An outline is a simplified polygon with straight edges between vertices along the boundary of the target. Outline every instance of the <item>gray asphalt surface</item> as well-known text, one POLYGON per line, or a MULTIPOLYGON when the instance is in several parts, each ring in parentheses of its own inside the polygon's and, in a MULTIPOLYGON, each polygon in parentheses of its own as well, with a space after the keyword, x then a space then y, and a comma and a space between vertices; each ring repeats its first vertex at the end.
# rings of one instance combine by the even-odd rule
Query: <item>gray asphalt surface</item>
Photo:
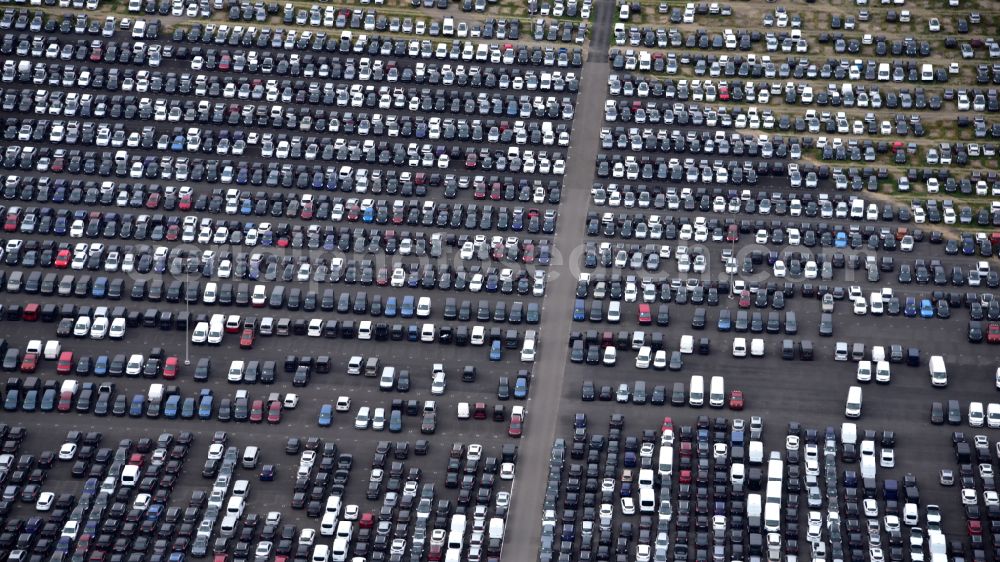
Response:
MULTIPOLYGON (((574 367, 566 360, 564 339, 572 324, 571 313, 579 267, 579 251, 584 240, 583 224, 589 201, 589 188, 593 175, 592 164, 598 152, 597 137, 601 121, 592 117, 601 114, 604 100, 604 86, 610 73, 607 63, 588 61, 584 69, 580 95, 577 99, 577 114, 572 133, 574 141, 569 151, 563 201, 560 206, 561 227, 555 237, 556 256, 562 257, 550 269, 549 285, 543 304, 544 313, 540 331, 544 341, 540 357, 534 368, 535 378, 530 398, 527 433, 520 450, 519 477, 512 501, 515 510, 526 515, 508 521, 504 556, 509 560, 524 561, 536 559, 541 530, 540 519, 548 468, 549 452, 565 403, 560 397, 573 384, 566 379, 567 370, 574 367)), ((596 2, 595 29, 608 28, 613 4, 609 1, 596 2)), ((592 46, 597 47, 596 40, 592 38, 592 46)), ((591 52, 603 50, 595 47, 591 52)))

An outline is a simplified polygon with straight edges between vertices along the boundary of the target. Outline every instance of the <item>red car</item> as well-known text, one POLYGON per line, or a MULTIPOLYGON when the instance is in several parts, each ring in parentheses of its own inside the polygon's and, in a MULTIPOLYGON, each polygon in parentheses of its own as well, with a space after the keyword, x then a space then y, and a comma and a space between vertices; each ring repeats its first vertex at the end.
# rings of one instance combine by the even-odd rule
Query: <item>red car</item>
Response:
POLYGON ((247 328, 243 330, 240 340, 240 349, 252 349, 254 344, 255 335, 254 330, 250 328, 247 328))
POLYGON ((967 524, 967 528, 969 536, 977 536, 982 535, 982 526, 981 521, 975 520, 970 520, 967 524))
POLYGON ((683 484, 690 484, 692 479, 691 472, 690 470, 681 470, 679 473, 679 482, 683 484))
POLYGON ((59 251, 54 261, 54 267, 60 269, 66 269, 69 265, 72 258, 70 250, 64 249, 59 251))
POLYGON ((57 408, 57 410, 61 412, 67 412, 71 410, 73 401, 73 393, 69 391, 61 392, 57 408))
POLYGON ((280 423, 281 419, 282 404, 278 401, 274 401, 270 403, 268 409, 267 418, 267 422, 274 424, 280 423))
POLYGON ((987 342, 991 344, 996 344, 1000 343, 1000 323, 994 322, 988 324, 987 338, 987 342))
POLYGON ((751 305, 750 293, 747 289, 740 292, 739 301, 739 308, 744 309, 748 309, 751 305))
POLYGON ((638 323, 641 325, 647 325, 651 324, 651 310, 649 304, 645 303, 641 303, 638 307, 638 323))
POLYGON ((73 356, 73 352, 69 351, 64 351, 59 356, 56 369, 58 374, 67 374, 71 372, 74 363, 73 356))
POLYGON ((359 520, 359 528, 372 528, 374 525, 374 518, 373 513, 367 512, 362 514, 359 520))
POLYGON ((508 436, 517 438, 521 437, 523 430, 523 425, 522 420, 520 415, 515 414, 511 416, 508 431, 508 436))
POLYGON ((178 371, 178 358, 175 356, 171 356, 166 358, 163 369, 163 378, 168 379, 175 379, 177 375, 178 371))
POLYGON ((743 394, 741 390, 733 390, 730 395, 729 406, 731 410, 743 410, 744 406, 744 399, 743 394))
POLYGON ((673 430, 672 418, 669 416, 665 416, 662 423, 661 428, 661 433, 668 430, 673 430))
POLYGON ((33 353, 26 353, 21 363, 20 368, 21 373, 32 373, 36 371, 37 365, 37 354, 33 353))
POLYGON ((262 423, 264 415, 263 410, 263 400, 254 400, 251 405, 249 417, 249 421, 253 423, 262 423))

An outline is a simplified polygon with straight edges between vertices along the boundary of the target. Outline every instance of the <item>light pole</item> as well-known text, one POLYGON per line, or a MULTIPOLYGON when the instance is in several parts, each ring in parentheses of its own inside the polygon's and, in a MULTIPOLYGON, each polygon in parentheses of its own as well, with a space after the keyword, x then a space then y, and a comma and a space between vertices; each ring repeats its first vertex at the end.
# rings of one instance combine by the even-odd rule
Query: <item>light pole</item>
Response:
POLYGON ((191 363, 189 355, 191 321, 190 312, 190 301, 187 296, 189 291, 190 283, 190 274, 186 264, 185 265, 185 276, 186 278, 184 296, 187 320, 184 339, 185 341, 185 356, 184 363, 187 367, 191 363))

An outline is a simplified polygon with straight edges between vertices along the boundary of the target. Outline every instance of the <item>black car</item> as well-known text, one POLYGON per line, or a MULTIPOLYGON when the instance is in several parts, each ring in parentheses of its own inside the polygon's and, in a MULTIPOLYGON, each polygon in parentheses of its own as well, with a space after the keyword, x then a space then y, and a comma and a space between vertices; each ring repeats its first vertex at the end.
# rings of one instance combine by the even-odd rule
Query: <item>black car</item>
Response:
POLYGON ((595 401, 595 389, 593 381, 584 381, 581 388, 581 399, 584 401, 595 401))
POLYGON ((937 425, 942 425, 944 422, 944 411, 942 403, 936 401, 932 402, 930 418, 931 423, 937 425))
POLYGON ((508 400, 510 397, 510 389, 509 378, 505 376, 501 376, 499 379, 497 394, 497 398, 500 400, 508 400))

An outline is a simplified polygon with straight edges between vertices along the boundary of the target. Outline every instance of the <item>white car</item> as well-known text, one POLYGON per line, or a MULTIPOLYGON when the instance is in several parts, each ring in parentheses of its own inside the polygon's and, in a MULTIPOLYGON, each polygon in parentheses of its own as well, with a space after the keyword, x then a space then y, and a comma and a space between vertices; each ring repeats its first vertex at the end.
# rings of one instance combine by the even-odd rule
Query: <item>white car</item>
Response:
POLYGON ((111 323, 108 333, 108 338, 115 340, 119 340, 124 338, 126 331, 126 320, 123 318, 115 318, 111 323))
POLYGON ((884 448, 881 450, 880 461, 880 466, 884 468, 893 468, 895 464, 894 450, 890 448, 884 448))
POLYGON ((863 500, 863 508, 865 516, 869 518, 877 518, 879 513, 878 509, 878 505, 875 499, 870 498, 863 500))
POLYGON ((64 443, 60 449, 58 455, 59 460, 70 461, 74 459, 77 452, 78 446, 74 443, 64 443))
POLYGON ((629 497, 622 497, 621 500, 621 508, 624 515, 634 515, 636 511, 635 503, 633 498, 629 497))
POLYGON ((867 315, 867 302, 863 298, 859 298, 854 300, 853 307, 853 313, 856 315, 867 315))
POLYGON ((379 431, 383 431, 385 428, 386 417, 385 416, 385 409, 380 407, 381 408, 375 408, 374 413, 372 417, 372 429, 379 431))
POLYGON ((104 339, 107 335, 109 327, 108 319, 105 317, 96 317, 92 322, 89 335, 91 339, 99 340, 104 339))
POLYGON ((807 538, 811 541, 815 542, 821 539, 822 527, 822 520, 823 522, 822 514, 818 511, 810 511, 808 514, 808 523, 807 538))
POLYGON ((444 374, 436 374, 432 380, 431 389, 431 395, 444 395, 446 387, 446 382, 444 374))
POLYGON ((515 467, 514 463, 508 462, 501 464, 500 471, 500 476, 501 480, 513 480, 515 475, 515 467))
POLYGON ((340 396, 337 400, 335 407, 336 412, 345 412, 350 411, 351 407, 351 401, 350 397, 346 396, 340 396))
POLYGON ((467 462, 475 462, 480 460, 481 458, 483 447, 479 444, 474 443, 469 445, 466 454, 467 462))
POLYGON ((89 335, 91 324, 91 318, 84 316, 79 316, 74 325, 73 334, 76 337, 85 337, 89 335))
POLYGON ((360 507, 355 504, 348 504, 345 508, 342 517, 346 520, 353 521, 358 519, 360 515, 360 507))
POLYGON ((976 491, 975 489, 963 488, 961 491, 961 499, 963 505, 975 505, 978 501, 976 491))
POLYGON ((212 443, 209 448, 207 458, 209 460, 220 460, 223 458, 225 451, 225 446, 220 443, 212 443))
POLYGON ((495 501, 495 506, 498 508, 505 508, 509 507, 510 503, 511 496, 510 492, 502 491, 503 492, 498 492, 495 501))
POLYGON ((292 409, 296 408, 299 401, 298 395, 294 393, 289 393, 285 395, 283 402, 283 407, 287 409, 292 409))
POLYGON ((790 452, 793 451, 798 451, 800 446, 800 437, 793 435, 788 435, 786 438, 786 450, 790 452))
POLYGON ((55 494, 52 492, 42 492, 39 496, 35 506, 37 511, 50 511, 53 506, 55 498, 55 494))

